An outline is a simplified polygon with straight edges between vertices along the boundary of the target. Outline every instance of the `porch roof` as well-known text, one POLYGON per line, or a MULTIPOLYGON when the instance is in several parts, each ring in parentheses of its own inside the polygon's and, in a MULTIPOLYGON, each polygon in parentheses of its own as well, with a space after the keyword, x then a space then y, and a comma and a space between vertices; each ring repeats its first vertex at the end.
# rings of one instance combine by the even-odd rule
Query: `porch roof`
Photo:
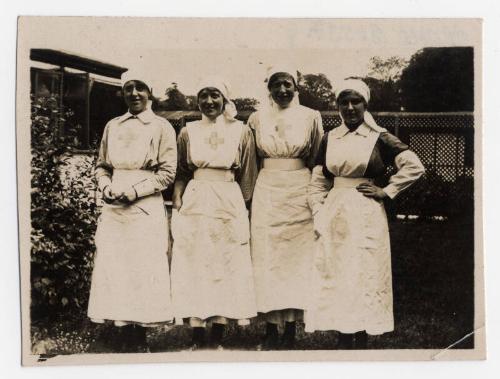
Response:
POLYGON ((123 73, 129 69, 89 58, 62 51, 50 49, 30 49, 30 59, 32 60, 55 65, 72 68, 107 77, 120 79, 123 73))

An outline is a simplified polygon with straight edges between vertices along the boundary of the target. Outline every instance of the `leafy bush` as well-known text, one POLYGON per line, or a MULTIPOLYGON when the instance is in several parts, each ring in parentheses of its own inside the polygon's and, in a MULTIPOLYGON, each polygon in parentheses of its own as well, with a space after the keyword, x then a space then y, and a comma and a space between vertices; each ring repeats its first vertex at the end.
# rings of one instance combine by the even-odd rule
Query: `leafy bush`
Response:
POLYGON ((60 107, 57 96, 32 98, 31 127, 31 151, 32 155, 31 168, 31 245, 31 316, 33 321, 46 317, 55 318, 63 313, 77 315, 85 311, 88 296, 93 257, 95 249, 93 238, 95 232, 97 213, 96 203, 93 197, 95 190, 92 172, 95 157, 79 159, 77 165, 71 162, 73 158, 68 149, 74 131, 71 124, 72 111, 60 107))

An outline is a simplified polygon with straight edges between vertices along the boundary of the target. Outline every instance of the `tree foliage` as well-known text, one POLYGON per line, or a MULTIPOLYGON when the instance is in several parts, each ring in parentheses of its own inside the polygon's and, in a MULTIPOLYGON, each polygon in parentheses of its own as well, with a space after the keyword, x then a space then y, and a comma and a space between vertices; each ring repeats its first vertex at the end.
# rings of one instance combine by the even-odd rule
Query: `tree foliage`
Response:
POLYGON ((368 76, 381 81, 387 82, 392 81, 394 82, 400 79, 403 69, 407 66, 409 62, 405 59, 401 57, 397 56, 392 56, 386 59, 383 59, 378 56, 370 58, 370 70, 368 76))
POLYGON ((368 76, 361 78, 370 87, 371 97, 369 107, 370 111, 401 111, 400 79, 403 69, 408 65, 408 61, 401 57, 397 56, 393 56, 386 59, 375 56, 370 59, 370 70, 368 76))
POLYGON ((32 155, 31 168, 31 289, 31 315, 33 321, 48 316, 53 317, 62 313, 80 314, 86 309, 94 250, 94 237, 97 214, 96 203, 91 194, 95 186, 92 181, 93 159, 82 159, 77 166, 67 163, 72 158, 67 153, 68 137, 61 134, 59 130, 72 130, 71 125, 67 125, 71 110, 60 109, 56 95, 39 98, 32 98, 31 127, 31 151, 32 155))
POLYGON ((192 100, 181 92, 178 88, 177 83, 173 82, 171 87, 170 87, 165 90, 165 94, 166 98, 164 100, 156 99, 153 101, 154 105, 154 110, 165 111, 191 110, 195 104, 191 104, 192 100))
POLYGON ((401 80, 402 103, 406 111, 444 112, 453 111, 474 111, 474 66, 473 47, 445 47, 443 48, 425 48, 413 55, 408 66, 402 71, 401 80))
POLYGON ((301 76, 298 86, 300 104, 318 110, 333 110, 335 105, 335 97, 332 86, 328 78, 323 74, 308 74, 301 76))
POLYGON ((401 102, 399 85, 399 81, 387 80, 387 81, 370 77, 366 77, 362 80, 369 86, 371 96, 369 104, 369 110, 372 111, 380 112, 401 111, 401 102))
POLYGON ((233 100, 233 101, 236 107, 236 108, 239 112, 244 111, 255 111, 259 102, 256 99, 252 98, 237 98, 233 100))

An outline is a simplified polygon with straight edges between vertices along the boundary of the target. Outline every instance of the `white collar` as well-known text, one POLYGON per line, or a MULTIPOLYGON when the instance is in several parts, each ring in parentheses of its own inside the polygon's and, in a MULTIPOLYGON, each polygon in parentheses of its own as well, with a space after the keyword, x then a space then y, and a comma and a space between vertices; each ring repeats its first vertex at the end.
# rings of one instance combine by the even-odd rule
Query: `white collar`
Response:
POLYGON ((138 114, 134 115, 132 114, 128 111, 123 115, 119 117, 118 122, 121 123, 131 118, 136 118, 140 120, 143 124, 148 124, 152 122, 153 121, 155 116, 154 112, 151 109, 147 109, 142 112, 138 114))
MULTIPOLYGON (((338 139, 342 138, 350 132, 349 128, 344 124, 346 123, 342 123, 339 127, 335 128, 332 132, 334 137, 338 139)), ((351 132, 365 137, 369 136, 370 130, 371 129, 364 121, 362 124, 357 127, 355 131, 351 132)))
POLYGON ((220 114, 215 120, 212 120, 203 114, 202 113, 202 118, 199 122, 203 125, 224 125, 232 123, 236 121, 238 120, 228 120, 225 116, 224 114, 220 114))

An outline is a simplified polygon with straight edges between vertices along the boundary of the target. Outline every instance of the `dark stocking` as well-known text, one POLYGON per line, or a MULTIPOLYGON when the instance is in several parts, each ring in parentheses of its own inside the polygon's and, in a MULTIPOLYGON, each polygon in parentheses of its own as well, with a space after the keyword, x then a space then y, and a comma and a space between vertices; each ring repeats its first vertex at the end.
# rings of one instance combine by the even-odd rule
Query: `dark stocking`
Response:
POLYGON ((121 348, 123 352, 137 352, 143 349, 147 348, 147 344, 145 328, 141 326, 137 325, 127 325, 120 328, 120 332, 121 348))
POLYGON ((263 345, 263 348, 267 350, 276 349, 278 346, 279 342, 278 325, 276 324, 267 322, 266 325, 266 332, 263 345))
POLYGON ((286 349, 293 349, 295 344, 296 328, 296 323, 297 322, 294 321, 290 322, 285 322, 284 332, 282 342, 282 347, 286 349))
POLYGON ((192 344, 195 348, 204 346, 205 342, 205 328, 203 327, 194 327, 193 329, 192 340, 192 344))
POLYGON ((225 328, 224 324, 217 323, 213 323, 211 331, 210 342, 213 347, 217 347, 221 345, 221 343, 223 336, 225 328))
POLYGON ((358 349, 366 349, 367 347, 367 341, 368 337, 366 331, 361 331, 356 333, 355 332, 354 338, 355 336, 355 348, 358 349))
POLYGON ((338 338, 337 349, 344 350, 349 350, 353 349, 354 335, 355 334, 347 333, 340 333, 339 331, 338 338))

